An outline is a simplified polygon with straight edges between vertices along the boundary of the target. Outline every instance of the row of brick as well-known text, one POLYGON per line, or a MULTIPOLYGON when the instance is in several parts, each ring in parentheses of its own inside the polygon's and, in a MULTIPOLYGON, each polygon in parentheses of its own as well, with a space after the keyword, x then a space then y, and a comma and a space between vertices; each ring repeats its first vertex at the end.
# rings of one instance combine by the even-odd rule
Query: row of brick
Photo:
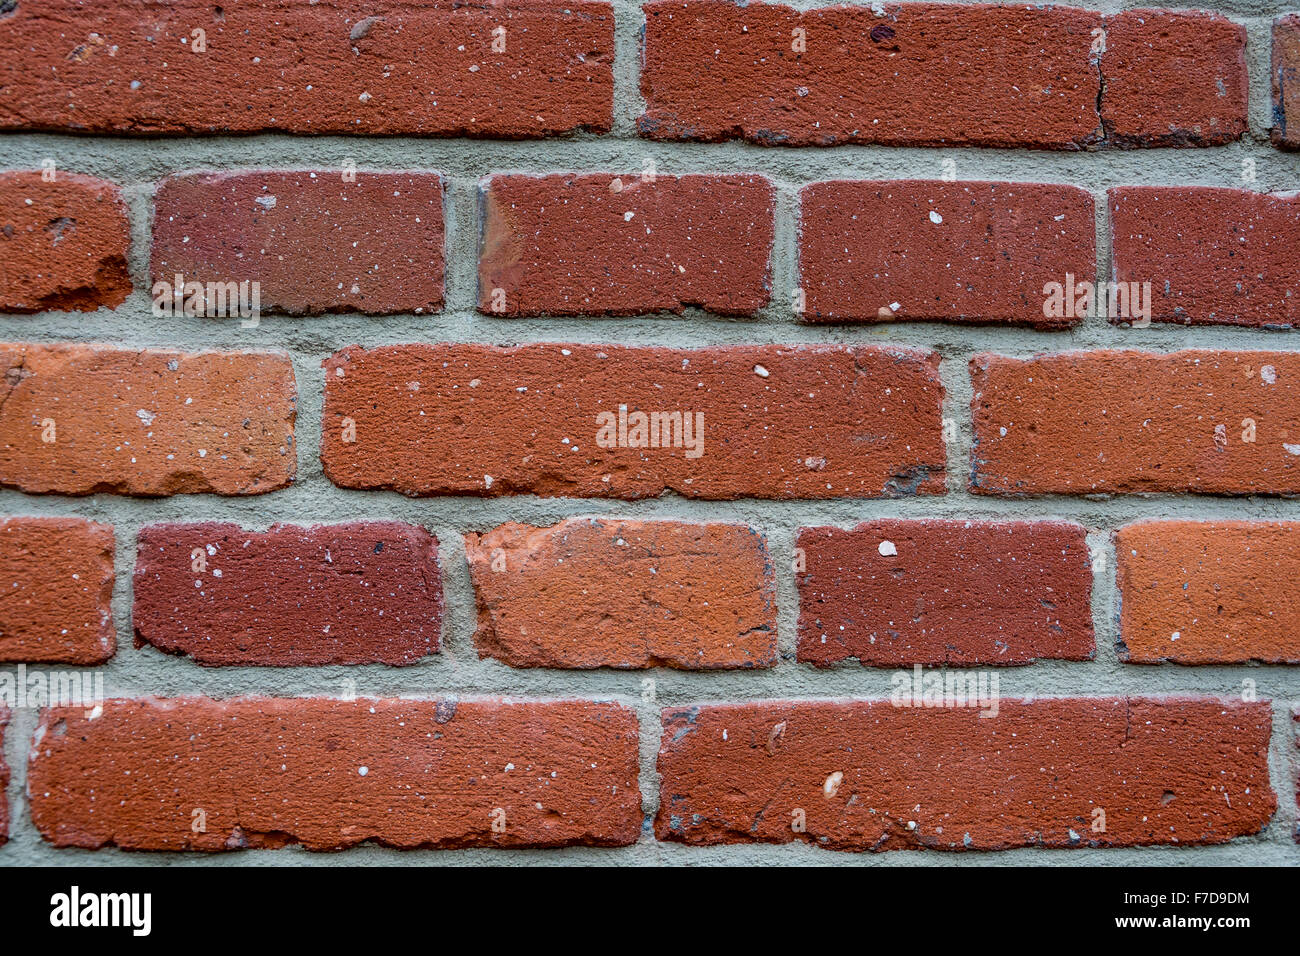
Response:
MULTIPOLYGON (((1214 13, 1152 9, 1106 14, 1071 7, 918 3, 799 10, 766 2, 739 5, 723 0, 660 0, 645 4, 639 83, 646 107, 638 122, 639 134, 654 139, 711 141, 737 138, 768 145, 876 144, 1064 149, 1218 145, 1239 139, 1249 126, 1245 27, 1214 13)), ((0 110, 0 129, 163 134, 286 132, 529 138, 611 130, 614 112, 615 16, 610 3, 525 0, 508 6, 256 0, 215 8, 208 2, 128 0, 90 10, 78 0, 23 0, 0 14, 0 41, 10 53, 0 64, 0 86, 10 94, 0 110)), ((1300 16, 1275 21, 1273 53, 1274 141, 1289 148, 1297 144, 1294 74, 1300 67, 1300 16)))
MULTIPOLYGON (((956 420, 944 420, 938 355, 930 350, 871 346, 734 346, 694 349, 546 344, 506 347, 466 344, 347 347, 324 361, 321 461, 327 478, 343 488, 393 490, 409 495, 536 495, 636 499, 672 492, 699 499, 893 497, 945 494, 946 439, 955 436, 956 420)), ((1182 492, 1235 495, 1300 493, 1300 352, 1188 350, 1173 353, 1097 350, 1014 358, 984 352, 971 359, 973 440, 969 486, 975 493, 1004 496, 1182 492)), ((0 345, 0 486, 32 493, 166 495, 181 493, 258 494, 289 486, 296 478, 296 379, 288 356, 264 352, 203 352, 21 343, 0 345)))
MULTIPOLYGON (((595 668, 765 668, 777 664, 776 568, 765 536, 748 525, 574 517, 547 528, 511 523, 464 540, 479 618, 475 640, 479 654, 518 667, 595 668)), ((872 666, 1025 664, 1037 659, 1088 660, 1096 654, 1091 607, 1093 578, 1085 527, 1068 521, 924 520, 886 519, 849 528, 801 528, 791 564, 800 600, 796 659, 822 667, 853 659, 872 666)), ((438 651, 443 609, 438 540, 423 528, 384 521, 248 530, 230 523, 154 524, 140 530, 133 583, 135 644, 189 656, 203 665, 407 665, 438 651)), ((1300 611, 1288 592, 1300 569, 1300 521, 1150 521, 1127 525, 1115 533, 1122 660, 1135 663, 1300 663, 1300 611)), ((96 665, 116 653, 111 603, 114 578, 114 528, 82 519, 15 517, 0 521, 0 574, 6 610, 0 625, 0 661, 96 665)))
MULTIPOLYGON (((299 844, 314 850, 342 849, 368 841, 394 847, 626 845, 636 842, 645 827, 638 780, 637 713, 616 703, 560 702, 176 698, 108 701, 92 710, 69 705, 45 710, 30 749, 26 786, 32 819, 44 838, 59 847, 213 851, 299 844)), ((1262 831, 1278 806, 1268 773, 1271 705, 1199 697, 1006 700, 990 720, 974 709, 895 705, 894 701, 808 702, 778 701, 668 708, 662 712, 659 807, 653 830, 659 839, 694 844, 804 841, 842 850, 947 849, 1215 844, 1262 831)), ((0 787, 0 825, 7 815, 0 787)))
MULTIPOLYGON (((1097 313, 1119 323, 1162 322, 1292 328, 1300 318, 1293 278, 1300 266, 1300 197, 1221 188, 1125 187, 1109 190, 1110 276, 1118 291, 1094 288, 1097 268, 1094 199, 1086 190, 1055 184, 907 180, 820 182, 800 192, 798 289, 788 307, 807 322, 941 321, 1066 329, 1097 313)), ((496 175, 483 182, 477 308, 488 315, 627 315, 699 307, 722 315, 753 316, 771 302, 776 188, 760 175, 660 175, 644 174, 496 175)), ((186 174, 165 179, 156 190, 150 273, 158 314, 241 315, 233 295, 220 304, 207 285, 257 281, 259 313, 437 313, 444 305, 445 244, 444 185, 439 173, 315 171, 186 174)), ((0 277, 0 311, 85 310, 119 306, 130 292, 128 216, 116 186, 102 180, 57 171, 0 173, 0 207, 8 260, 0 277)))

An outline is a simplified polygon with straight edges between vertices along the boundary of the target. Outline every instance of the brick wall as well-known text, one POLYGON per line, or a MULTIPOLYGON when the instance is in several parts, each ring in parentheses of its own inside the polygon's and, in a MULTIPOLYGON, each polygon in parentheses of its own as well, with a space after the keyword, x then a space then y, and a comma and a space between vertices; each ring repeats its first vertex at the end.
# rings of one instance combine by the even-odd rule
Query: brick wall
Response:
POLYGON ((1300 332, 1300 15, 1267 1, 1225 0, 1221 11, 935 3, 829 6, 689 0, 492 4, 263 0, 226 3, 0 1, 0 572, 0 865, 85 861, 71 846, 126 864, 158 858, 120 850, 259 852, 289 863, 535 861, 521 847, 616 863, 859 862, 875 850, 928 849, 955 863, 1298 863, 1295 718, 1300 712, 1300 332))

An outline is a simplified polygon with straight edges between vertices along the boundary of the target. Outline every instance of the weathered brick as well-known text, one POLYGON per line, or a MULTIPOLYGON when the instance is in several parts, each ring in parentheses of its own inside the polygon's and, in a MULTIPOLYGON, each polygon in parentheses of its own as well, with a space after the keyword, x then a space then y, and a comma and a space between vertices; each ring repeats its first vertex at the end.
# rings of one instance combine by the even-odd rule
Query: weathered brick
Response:
POLYGON ((115 653, 116 641, 111 609, 114 578, 115 541, 113 527, 77 518, 22 517, 0 518, 0 592, 3 596, 3 613, 0 617, 0 661, 94 665, 107 661, 115 653))
POLYGON ((439 174, 358 171, 351 182, 338 170, 323 171, 206 173, 171 177, 163 181, 156 194, 151 270, 154 281, 177 287, 177 273, 190 283, 257 281, 261 310, 298 314, 354 311, 372 314, 437 312, 443 304, 444 249, 443 186, 439 174))
POLYGON ((607 131, 612 119, 613 14, 609 3, 533 0, 472 7, 450 2, 252 0, 219 6, 197 0, 124 0, 90 9, 78 0, 21 0, 0 23, 0 42, 10 54, 0 61, 0 128, 146 134, 261 132, 439 135, 527 138, 584 130, 607 131))
POLYGON ((1300 575, 1300 522, 1230 521, 1146 521, 1122 527, 1115 536, 1120 607, 1121 654, 1125 660, 1140 663, 1171 661, 1186 664, 1238 663, 1258 660, 1269 663, 1300 663, 1300 608, 1292 598, 1294 583, 1300 575))
POLYGON ((734 4, 728 0, 659 0, 647 3, 641 90, 648 107, 638 122, 641 133, 652 138, 715 141, 738 137, 761 144, 795 146, 852 143, 921 146, 982 146, 1080 149, 1100 134, 1097 100, 1100 73, 1090 50, 1102 17, 1096 13, 1065 7, 919 3, 829 7, 804 11, 769 3, 734 4))
POLYGON ((985 719, 973 708, 898 707, 886 701, 835 703, 782 701, 666 709, 659 761, 661 796, 656 828, 660 839, 699 844, 808 841, 830 849, 879 850, 911 848, 994 850, 1025 846, 1061 847, 1213 844, 1260 831, 1277 808, 1267 766, 1272 712, 1268 702, 1246 704, 1209 698, 1053 698, 1030 701, 1001 701, 998 716, 985 719))
POLYGON ((289 485, 297 471, 294 432, 296 392, 291 363, 283 354, 247 352, 185 353, 161 349, 120 349, 103 346, 15 344, 0 345, 0 486, 38 493, 89 494, 108 492, 150 496, 183 493, 256 494, 289 485))
POLYGON ((1065 282, 1067 274, 1090 280, 1096 271, 1094 201, 1085 190, 1061 185, 908 180, 868 182, 837 181, 812 184, 801 192, 800 284, 805 298, 805 318, 810 321, 950 321, 976 324, 1005 323, 1055 329, 1076 324, 1079 317, 1047 315, 1044 284, 1065 282))
POLYGON ((1084 527, 1064 521, 958 521, 886 519, 862 523, 849 530, 832 527, 802 528, 796 540, 805 569, 798 577, 800 601, 798 660, 824 666, 856 657, 863 665, 1014 665, 1040 658, 1086 660, 1095 652, 1090 609, 1091 571, 1084 527))
POLYGON ((1273 144, 1282 149, 1300 149, 1300 14, 1291 14, 1276 19, 1273 24, 1271 74, 1273 112, 1270 132, 1273 144))
POLYGON ((263 532, 248 531, 233 523, 157 524, 140 530, 134 579, 134 624, 137 647, 148 643, 164 651, 188 655, 205 664, 232 665, 410 664, 438 650, 442 608, 437 539, 424 529, 396 522, 359 522, 308 527, 278 524, 263 532))
POLYGON ((975 441, 972 450, 971 491, 1005 495, 1182 492, 1243 495, 1300 493, 1300 352, 1188 350, 1167 354, 1102 350, 1016 358, 984 353, 971 360, 975 441))
POLYGON ((31 749, 28 776, 32 820, 45 838, 58 847, 117 847, 145 850, 271 848, 297 842, 312 850, 340 849, 368 841, 394 847, 621 845, 634 843, 641 826, 636 715, 613 703, 383 700, 178 698, 108 701, 94 721, 79 707, 46 710, 31 749))
POLYGON ((321 456, 327 477, 345 488, 390 488, 409 495, 460 494, 485 496, 524 493, 552 496, 644 498, 670 490, 687 497, 712 499, 868 497, 944 493, 945 455, 940 419, 943 394, 934 353, 914 349, 825 346, 686 349, 535 344, 509 348, 480 345, 415 345, 343 350, 327 360, 321 456), (650 447, 649 430, 633 416, 681 413, 680 424, 653 429, 660 447, 650 447))
POLYGON ((766 667, 776 663, 775 577, 765 537, 745 525, 586 518, 572 518, 546 529, 509 522, 485 534, 466 534, 466 549, 479 610, 476 642, 481 657, 496 657, 514 666, 584 668, 604 667, 633 668, 664 666, 693 669, 766 667))
MULTIPOLYGON (((110 182, 54 169, 50 181, 44 171, 0 172, 0 308, 0 312, 31 313, 46 311, 93 311, 102 307, 116 308, 132 290, 127 263, 130 241, 127 213, 118 188, 110 182)), ((5 30, 0 17, 0 37, 5 30)))
POLYGON ((1136 9, 1105 17, 1105 51, 1100 61, 1104 87, 1100 101, 1108 145, 1124 147, 1176 146, 1216 146, 1239 139, 1247 128, 1248 73, 1245 61, 1246 28, 1214 13, 1157 9, 1136 9))
POLYGON ((1300 197, 1264 194, 1245 190, 1195 187, 1125 187, 1109 191, 1112 226, 1112 274, 1121 282, 1149 282, 1153 321, 1189 324, 1219 324, 1288 329, 1300 323, 1300 300, 1294 279, 1300 268, 1300 197))
POLYGON ((494 176, 483 187, 484 218, 479 269, 479 310, 491 314, 626 315, 697 306, 724 315, 752 315, 769 301, 775 189, 761 176, 669 176, 556 174, 545 176, 494 176))

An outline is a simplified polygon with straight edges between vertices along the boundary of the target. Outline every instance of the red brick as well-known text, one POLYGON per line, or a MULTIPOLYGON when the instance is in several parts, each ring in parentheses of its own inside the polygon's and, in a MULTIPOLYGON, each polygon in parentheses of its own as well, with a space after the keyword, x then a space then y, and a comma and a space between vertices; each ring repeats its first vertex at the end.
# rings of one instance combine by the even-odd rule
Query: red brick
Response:
POLYGON ((800 269, 808 321, 950 321, 976 324, 1007 323, 1054 329, 1076 324, 1078 318, 1046 316, 1044 284, 1065 282, 1067 273, 1091 280, 1096 270, 1094 205, 1091 195, 1082 189, 1060 185, 907 180, 882 182, 823 182, 806 187, 801 194, 800 269))
POLYGON ((388 488, 410 495, 454 494, 488 496, 525 493, 547 496, 645 498, 670 490, 691 498, 809 498, 898 496, 944 493, 945 451, 941 433, 942 388, 935 353, 905 348, 744 346, 693 350, 583 345, 537 344, 508 348, 473 345, 416 345, 344 349, 326 361, 321 460, 327 477, 344 488, 388 488), (692 426, 691 441, 673 427, 673 447, 640 447, 635 414, 681 413, 692 426), (614 432, 621 405, 627 407, 627 440, 614 432))
MULTIPOLYGON (((132 289, 127 262, 130 240, 127 212, 118 187, 102 180, 54 169, 52 181, 46 181, 42 171, 0 171, 0 312, 31 313, 46 311, 94 311, 102 307, 115 308, 123 302, 132 289)), ((0 36, 4 35, 4 21, 0 18, 0 36)), ((0 59, 0 75, 4 70, 4 57, 0 59)))
POLYGON ((831 527, 800 528, 797 541, 807 571, 798 575, 800 602, 798 660, 826 666, 855 657, 864 665, 1014 665, 1040 658, 1088 660, 1095 651, 1090 611, 1091 571, 1084 527, 1064 521, 958 521, 885 519, 860 524, 850 530, 831 527))
POLYGON ((137 647, 148 643, 170 653, 188 654, 203 664, 230 665, 410 664, 438 650, 443 605, 436 538, 422 528, 395 522, 363 522, 305 527, 279 524, 264 532, 247 531, 232 523, 150 525, 140 531, 134 581, 134 623, 137 647))
POLYGON ((1271 715, 1269 702, 1246 704, 1207 698, 1068 698, 1001 702, 998 715, 984 720, 974 708, 897 707, 886 701, 835 703, 782 701, 666 709, 659 770, 663 781, 656 829, 660 839, 700 844, 807 841, 830 849, 879 850, 912 848, 993 850, 1027 846, 1058 847, 1220 843, 1261 830, 1277 807, 1267 768, 1271 715), (793 832, 797 808, 806 816, 806 832, 793 832))
POLYGON ((59 847, 116 847, 153 850, 271 848, 297 842, 312 850, 342 849, 367 841, 398 848, 501 846, 623 845, 635 842, 642 822, 638 784, 638 733, 635 713, 613 703, 292 699, 243 698, 225 701, 182 698, 108 701, 94 721, 78 706, 45 711, 31 750, 28 778, 32 819, 44 838, 59 847), (494 816, 505 824, 502 832, 493 832, 494 816))
POLYGON ((1100 79, 1091 51, 1093 29, 1102 26, 1099 14, 1071 8, 964 4, 886 4, 878 15, 865 7, 838 6, 804 11, 769 3, 738 5, 726 0, 660 0, 645 4, 646 23, 641 88, 648 107, 638 122, 642 134, 657 139, 721 140, 738 137, 762 144, 795 146, 852 143, 921 146, 984 146, 1080 149, 1101 133, 1096 106, 1100 79), (795 52, 798 29, 804 30, 806 51, 795 52))
POLYGON ((4 614, 0 619, 0 661, 97 665, 109 660, 115 652, 116 641, 111 609, 114 579, 115 541, 113 527, 77 518, 22 517, 0 518, 0 591, 3 595, 4 614))
POLYGON ((971 489, 978 493, 1007 495, 1184 492, 1239 495, 1300 493, 1300 352, 1188 350, 1167 354, 1103 350, 1014 358, 984 353, 971 360, 975 441, 972 451, 971 489))
POLYGON ((1113 235, 1112 273, 1119 282, 1151 282, 1152 321, 1188 324, 1220 324, 1288 329, 1300 323, 1300 296, 1296 295, 1295 277, 1300 268, 1300 197, 1263 194, 1242 190, 1198 187, 1126 187, 1109 191, 1113 235))
POLYGON ((760 176, 669 176, 556 174, 547 176, 496 176, 487 181, 483 191, 484 218, 479 276, 479 310, 493 314, 626 315, 697 306, 723 315, 753 315, 769 301, 775 189, 769 181, 760 176))
POLYGON ((1273 26, 1271 73, 1272 79, 1273 124, 1270 131, 1273 144, 1282 149, 1300 149, 1300 15, 1293 14, 1277 18, 1273 26))
POLYGON ((1121 653, 1125 660, 1140 663, 1171 661, 1186 664, 1238 663, 1257 661, 1269 663, 1300 663, 1300 607, 1293 599, 1294 582, 1300 577, 1300 522, 1228 521, 1148 521, 1122 527, 1115 536, 1120 603, 1121 653))
POLYGON ((511 522, 484 534, 466 534, 466 549, 479 610, 476 642, 481 657, 494 657, 520 667, 629 668, 664 666, 692 669, 768 667, 776 663, 775 577, 765 537, 745 525, 586 518, 572 518, 545 529, 511 522))
POLYGON ((196 0, 124 0, 90 9, 78 0, 23 0, 0 24, 0 40, 10 54, 0 61, 0 86, 7 93, 0 111, 0 128, 146 134, 280 131, 305 133, 410 134, 527 138, 582 130, 607 131, 612 119, 613 14, 609 3, 522 1, 508 7, 351 0, 251 0, 218 6, 196 0), (505 52, 493 52, 496 29, 504 27, 505 52), (204 29, 206 50, 198 53, 195 29, 204 29))
POLYGON ((178 176, 164 180, 157 191, 151 268, 154 281, 176 285, 176 273, 198 282, 258 281, 262 310, 299 314, 354 311, 372 314, 437 312, 443 304, 444 249, 443 186, 439 174, 359 172, 347 183, 338 169, 317 171, 212 173, 178 176))
POLYGON ((287 355, 255 352, 189 353, 160 349, 127 350, 95 345, 41 345, 0 343, 0 485, 28 492, 74 494, 118 493, 150 496, 183 493, 255 494, 287 486, 295 476, 294 424, 296 395, 293 371, 287 355))
POLYGON ((1246 131, 1248 75, 1245 61, 1246 29, 1215 13, 1150 9, 1137 9, 1106 17, 1105 51, 1100 62, 1104 88, 1100 102, 1108 145, 1123 147, 1188 146, 1214 146, 1237 140, 1246 131))

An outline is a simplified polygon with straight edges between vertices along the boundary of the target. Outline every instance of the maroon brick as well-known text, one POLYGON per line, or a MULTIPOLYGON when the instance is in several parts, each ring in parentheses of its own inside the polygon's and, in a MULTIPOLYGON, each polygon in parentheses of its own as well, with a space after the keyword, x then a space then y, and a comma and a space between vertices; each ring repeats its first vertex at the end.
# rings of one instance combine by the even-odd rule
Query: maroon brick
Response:
POLYGON ((760 176, 669 176, 556 174, 547 176, 495 176, 483 187, 484 218, 479 275, 479 310, 491 314, 625 315, 697 306, 724 315, 752 315, 769 300, 775 190, 769 181, 760 176))
POLYGON ((1100 100, 1108 145, 1124 147, 1179 146, 1216 146, 1239 139, 1247 128, 1248 75, 1245 60, 1246 28, 1214 13, 1152 9, 1137 9, 1106 17, 1105 51, 1100 62, 1105 86, 1100 100))
POLYGON ((1153 321, 1189 324, 1219 324, 1271 328, 1291 328, 1300 322, 1300 300, 1294 279, 1300 268, 1300 196, 1263 194, 1245 190, 1199 187, 1123 187, 1109 191, 1112 225, 1112 273, 1119 282, 1149 282, 1153 321))
POLYGON ((726 0, 657 0, 644 5, 646 21, 641 89, 648 108, 639 121, 640 133, 651 138, 715 141, 737 138, 768 145, 804 146, 855 143, 919 146, 984 146, 1080 149, 1101 133, 1096 101, 1100 84, 1091 31, 1101 28, 1100 14, 1066 7, 1013 5, 910 3, 859 7, 842 5, 804 11, 768 3, 735 4, 726 0))
POLYGON ((0 60, 0 128, 142 134, 261 132, 537 137, 583 130, 608 131, 612 117, 613 11, 608 3, 519 0, 507 6, 389 0, 248 0, 216 6, 203 0, 124 0, 91 6, 76 0, 21 0, 0 22, 0 42, 9 55, 0 60))
POLYGON ((807 569, 798 578, 800 601, 798 660, 824 666, 856 657, 863 665, 1014 665, 1040 658, 1086 660, 1095 652, 1090 608, 1091 572, 1084 527, 1064 521, 956 521, 888 519, 862 523, 850 530, 831 527, 802 528, 796 540, 807 569))
POLYGON ((170 177, 162 182, 156 194, 151 271, 154 281, 177 286, 176 275, 198 283, 258 281, 261 310, 297 314, 355 311, 372 314, 439 311, 443 302, 444 251, 443 188, 439 174, 356 172, 354 181, 345 181, 339 169, 318 171, 209 173, 170 177))
POLYGON ((800 284, 805 296, 805 318, 812 322, 937 320, 977 324, 1004 323, 1055 329, 1076 324, 1078 317, 1046 315, 1044 284, 1065 281, 1068 274, 1091 280, 1095 272, 1095 222, 1092 196, 1082 189, 1059 185, 908 180, 881 182, 834 181, 814 184, 801 191, 800 284))
POLYGON ((157 524, 140 530, 134 581, 134 623, 137 647, 148 643, 170 653, 186 654, 205 664, 298 665, 382 663, 393 665, 409 664, 438 650, 443 605, 436 539, 424 529, 396 522, 362 522, 307 527, 277 524, 265 532, 246 531, 233 523, 157 524))

